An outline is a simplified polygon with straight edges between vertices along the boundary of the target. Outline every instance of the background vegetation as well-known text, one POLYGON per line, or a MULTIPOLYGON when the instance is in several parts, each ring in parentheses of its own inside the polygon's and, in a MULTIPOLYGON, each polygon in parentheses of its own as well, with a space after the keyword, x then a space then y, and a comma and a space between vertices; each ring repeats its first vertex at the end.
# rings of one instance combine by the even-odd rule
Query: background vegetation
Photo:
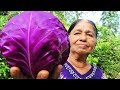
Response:
MULTIPOLYGON (((102 11, 101 17, 99 22, 97 23, 96 23, 98 30, 98 38, 97 45, 95 51, 91 54, 89 55, 88 60, 89 62, 97 65, 103 70, 105 74, 108 79, 120 79, 120 33, 119 14, 120 16, 119 11, 102 11), (101 23, 103 24, 100 24, 101 23)), ((84 16, 85 15, 87 15, 86 12, 82 11, 48 11, 58 17, 63 24, 65 25, 66 29, 68 29, 71 23, 75 20, 84 16)), ((0 54, 0 79, 11 79, 9 69, 10 69, 8 65, 6 63, 5 58, 3 58, 0 54)), ((8 20, 15 15, 20 13, 23 11, 0 11, 0 30, 2 30, 2 29, 8 20)), ((94 15, 100 11, 89 11, 94 15)))

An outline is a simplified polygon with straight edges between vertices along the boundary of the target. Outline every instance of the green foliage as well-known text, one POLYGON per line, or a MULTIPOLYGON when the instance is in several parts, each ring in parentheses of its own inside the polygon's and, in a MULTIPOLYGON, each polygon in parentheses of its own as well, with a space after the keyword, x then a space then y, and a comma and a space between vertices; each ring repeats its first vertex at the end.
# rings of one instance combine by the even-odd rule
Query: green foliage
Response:
POLYGON ((118 32, 119 24, 119 16, 117 11, 103 11, 101 20, 102 22, 102 26, 106 26, 107 27, 113 31, 113 33, 117 33, 118 32))
POLYGON ((3 58, 0 54, 0 79, 11 79, 10 73, 10 69, 8 65, 5 60, 5 58, 3 58))
POLYGON ((0 30, 1 30, 8 20, 7 16, 0 15, 0 30))
POLYGON ((112 32, 111 34, 111 30, 110 30, 105 27, 101 26, 102 27, 98 26, 99 32, 97 44, 95 51, 89 56, 93 56, 89 58, 91 59, 89 60, 92 60, 89 62, 97 64, 102 70, 103 68, 104 73, 105 73, 107 78, 112 78, 110 79, 115 78, 113 79, 117 78, 120 78, 120 66, 119 68, 120 62, 120 36, 114 36, 112 32))
POLYGON ((97 58, 93 56, 93 54, 91 54, 88 56, 88 58, 87 57, 89 63, 97 65, 98 62, 98 58, 97 58), (93 58, 94 57, 94 58, 93 58))
POLYGON ((8 13, 8 11, 0 11, 0 15, 7 15, 8 13))
POLYGON ((97 47, 99 51, 99 52, 101 55, 99 57, 99 64, 109 76, 109 78, 115 78, 116 77, 115 74, 118 74, 120 71, 120 67, 115 67, 118 66, 120 63, 120 51, 119 53, 120 49, 120 40, 119 42, 120 38, 119 39, 116 37, 111 37, 111 38, 112 39, 107 42, 106 42, 102 43, 104 42, 99 42, 99 47, 97 47))
POLYGON ((60 21, 64 24, 65 27, 68 31, 68 24, 66 22, 67 18, 66 20, 65 13, 64 12, 66 11, 53 11, 53 14, 57 17, 58 17, 60 21))
POLYGON ((98 33, 98 40, 100 40, 104 42, 110 40, 112 38, 109 36, 113 36, 114 38, 114 33, 109 29, 107 28, 109 27, 101 26, 97 25, 98 33))
POLYGON ((70 26, 75 20, 79 18, 81 13, 77 11, 65 11, 65 16, 67 25, 70 26))

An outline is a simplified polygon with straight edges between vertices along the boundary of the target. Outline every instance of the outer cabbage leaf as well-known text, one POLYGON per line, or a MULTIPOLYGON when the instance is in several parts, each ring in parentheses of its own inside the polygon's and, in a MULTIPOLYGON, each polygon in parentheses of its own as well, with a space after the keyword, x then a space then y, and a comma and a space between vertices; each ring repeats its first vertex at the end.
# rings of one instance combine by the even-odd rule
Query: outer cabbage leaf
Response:
POLYGON ((37 75, 40 70, 48 70, 50 73, 56 65, 61 63, 62 64, 67 60, 69 52, 69 48, 68 35, 67 31, 64 26, 58 19, 58 18, 51 14, 47 12, 39 11, 25 11, 20 14, 13 17, 8 21, 0 33, 0 50, 2 55, 6 58, 7 62, 10 66, 17 66, 22 70, 23 74, 24 74, 31 78, 36 78, 37 75))

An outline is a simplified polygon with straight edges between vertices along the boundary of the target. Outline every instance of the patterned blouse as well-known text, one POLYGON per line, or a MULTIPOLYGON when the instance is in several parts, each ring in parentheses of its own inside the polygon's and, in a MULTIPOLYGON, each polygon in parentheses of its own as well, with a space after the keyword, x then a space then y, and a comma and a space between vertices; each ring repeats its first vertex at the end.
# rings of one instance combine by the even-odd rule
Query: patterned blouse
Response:
POLYGON ((80 73, 67 61, 63 66, 62 70, 60 74, 59 79, 104 79, 105 78, 103 73, 101 69, 98 67, 92 64, 91 63, 92 68, 86 73, 82 75, 80 73))

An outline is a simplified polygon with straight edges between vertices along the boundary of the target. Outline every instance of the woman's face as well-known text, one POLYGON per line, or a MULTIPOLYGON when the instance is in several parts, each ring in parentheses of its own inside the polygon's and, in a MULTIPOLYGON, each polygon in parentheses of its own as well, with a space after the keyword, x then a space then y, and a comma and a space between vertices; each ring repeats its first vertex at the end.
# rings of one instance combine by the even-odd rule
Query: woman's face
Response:
POLYGON ((70 51, 75 53, 82 54, 87 54, 91 53, 94 49, 96 44, 97 39, 96 38, 96 33, 95 35, 96 31, 95 33, 94 28, 88 21, 85 20, 81 20, 83 21, 78 22, 71 32, 70 33, 69 38, 70 44, 71 48, 70 46, 70 51))

